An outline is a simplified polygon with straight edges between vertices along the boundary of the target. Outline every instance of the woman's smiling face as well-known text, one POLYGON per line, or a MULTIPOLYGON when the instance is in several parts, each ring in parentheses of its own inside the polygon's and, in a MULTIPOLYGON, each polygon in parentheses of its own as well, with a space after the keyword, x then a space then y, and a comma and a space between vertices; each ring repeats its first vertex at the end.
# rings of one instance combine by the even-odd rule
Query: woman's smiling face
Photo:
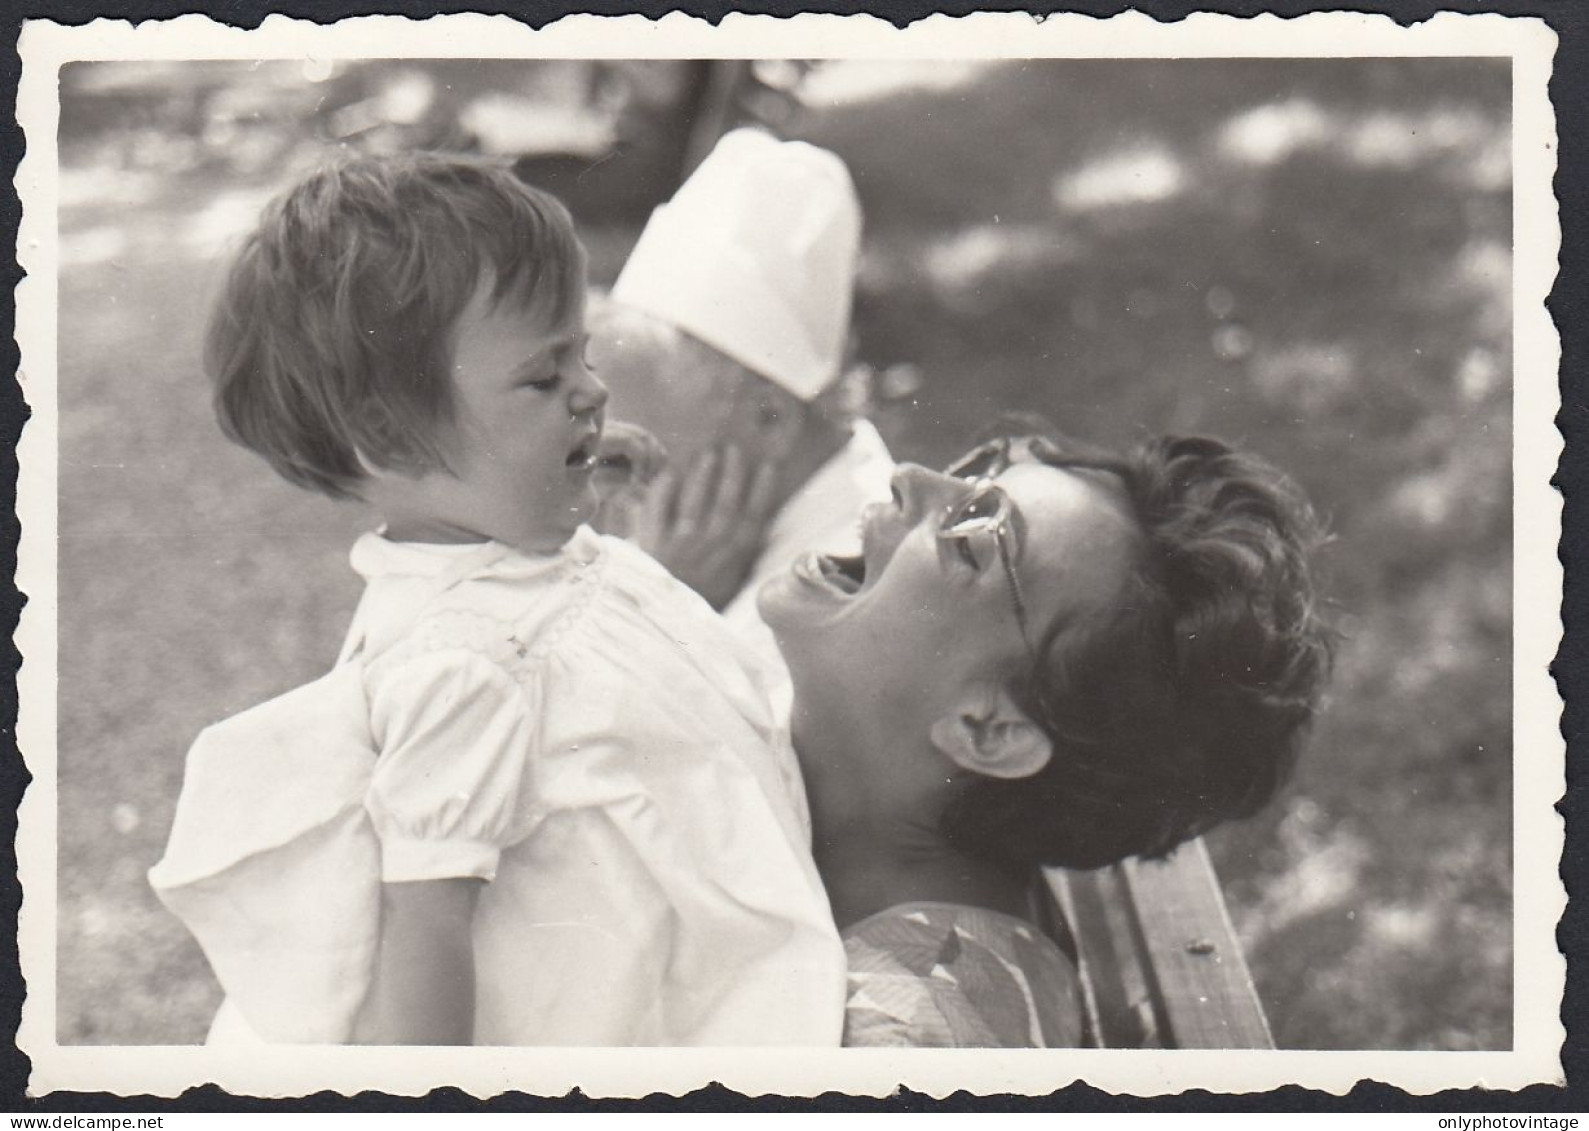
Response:
POLYGON ((976 683, 1005 680, 1030 662, 1021 621, 1031 642, 1040 648, 1055 626, 1081 622, 1115 602, 1136 550, 1139 532, 1112 480, 1102 473, 1070 471, 1035 462, 1017 462, 990 480, 971 481, 903 464, 894 476, 894 500, 868 508, 864 515, 862 566, 810 555, 763 589, 759 605, 789 665, 796 689, 796 710, 855 727, 858 743, 867 723, 922 733, 976 683), (1002 492, 1002 552, 990 536, 970 555, 958 540, 943 535, 946 526, 966 517, 965 503, 981 489, 981 511, 1002 492))

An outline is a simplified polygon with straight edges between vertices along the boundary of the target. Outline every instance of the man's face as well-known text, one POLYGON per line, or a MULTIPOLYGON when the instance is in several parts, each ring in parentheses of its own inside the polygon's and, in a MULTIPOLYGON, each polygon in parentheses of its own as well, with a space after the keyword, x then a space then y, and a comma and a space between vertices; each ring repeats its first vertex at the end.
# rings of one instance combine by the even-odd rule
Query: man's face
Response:
POLYGON ((592 318, 589 360, 613 394, 608 413, 613 419, 629 421, 653 433, 666 447, 671 468, 684 469, 706 448, 733 443, 753 462, 780 460, 803 406, 798 399, 691 336, 657 320, 608 302, 592 318))

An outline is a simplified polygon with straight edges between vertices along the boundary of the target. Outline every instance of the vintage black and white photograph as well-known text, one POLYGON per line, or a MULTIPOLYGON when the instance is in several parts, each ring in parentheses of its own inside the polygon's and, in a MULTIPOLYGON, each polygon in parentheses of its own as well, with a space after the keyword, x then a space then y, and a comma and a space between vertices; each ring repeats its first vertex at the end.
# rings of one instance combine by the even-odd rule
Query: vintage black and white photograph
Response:
POLYGON ((1072 37, 1013 15, 897 32, 873 20, 666 22, 660 51, 639 19, 530 30, 507 20, 225 29, 202 22, 24 30, 23 388, 35 415, 23 443, 23 752, 36 781, 23 811, 25 1047, 39 1089, 92 1086, 168 1093, 205 1080, 264 1095, 334 1087, 546 1092, 727 1081, 738 1056, 774 1090, 1051 1091, 1080 1078, 1125 1090, 1520 1084, 1559 1076, 1560 704, 1544 670, 1557 640, 1554 336, 1541 305, 1555 267, 1548 28, 1503 18, 1255 27, 1236 19, 1072 37))

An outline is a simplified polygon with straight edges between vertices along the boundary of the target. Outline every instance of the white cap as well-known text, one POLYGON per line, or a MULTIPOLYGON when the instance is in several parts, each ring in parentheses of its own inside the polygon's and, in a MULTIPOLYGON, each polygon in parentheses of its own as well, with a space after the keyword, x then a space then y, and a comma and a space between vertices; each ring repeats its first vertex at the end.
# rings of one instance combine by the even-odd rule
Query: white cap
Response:
POLYGON ((726 134, 670 201, 656 209, 613 287, 612 298, 660 317, 805 400, 814 399, 838 374, 845 352, 861 225, 860 206, 844 162, 834 154, 802 142, 782 142, 758 130, 739 129, 726 134))

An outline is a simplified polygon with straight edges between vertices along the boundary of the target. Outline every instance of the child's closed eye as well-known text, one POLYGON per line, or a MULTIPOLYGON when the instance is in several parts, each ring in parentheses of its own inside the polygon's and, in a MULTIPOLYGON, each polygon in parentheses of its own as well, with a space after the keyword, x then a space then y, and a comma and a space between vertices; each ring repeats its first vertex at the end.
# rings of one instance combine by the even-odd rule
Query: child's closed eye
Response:
POLYGON ((589 360, 589 348, 590 340, 587 335, 576 344, 571 342, 556 350, 551 371, 547 373, 544 369, 529 376, 521 382, 522 386, 545 392, 553 391, 562 384, 564 370, 575 363, 574 359, 578 357, 578 365, 589 371, 594 369, 589 360))

